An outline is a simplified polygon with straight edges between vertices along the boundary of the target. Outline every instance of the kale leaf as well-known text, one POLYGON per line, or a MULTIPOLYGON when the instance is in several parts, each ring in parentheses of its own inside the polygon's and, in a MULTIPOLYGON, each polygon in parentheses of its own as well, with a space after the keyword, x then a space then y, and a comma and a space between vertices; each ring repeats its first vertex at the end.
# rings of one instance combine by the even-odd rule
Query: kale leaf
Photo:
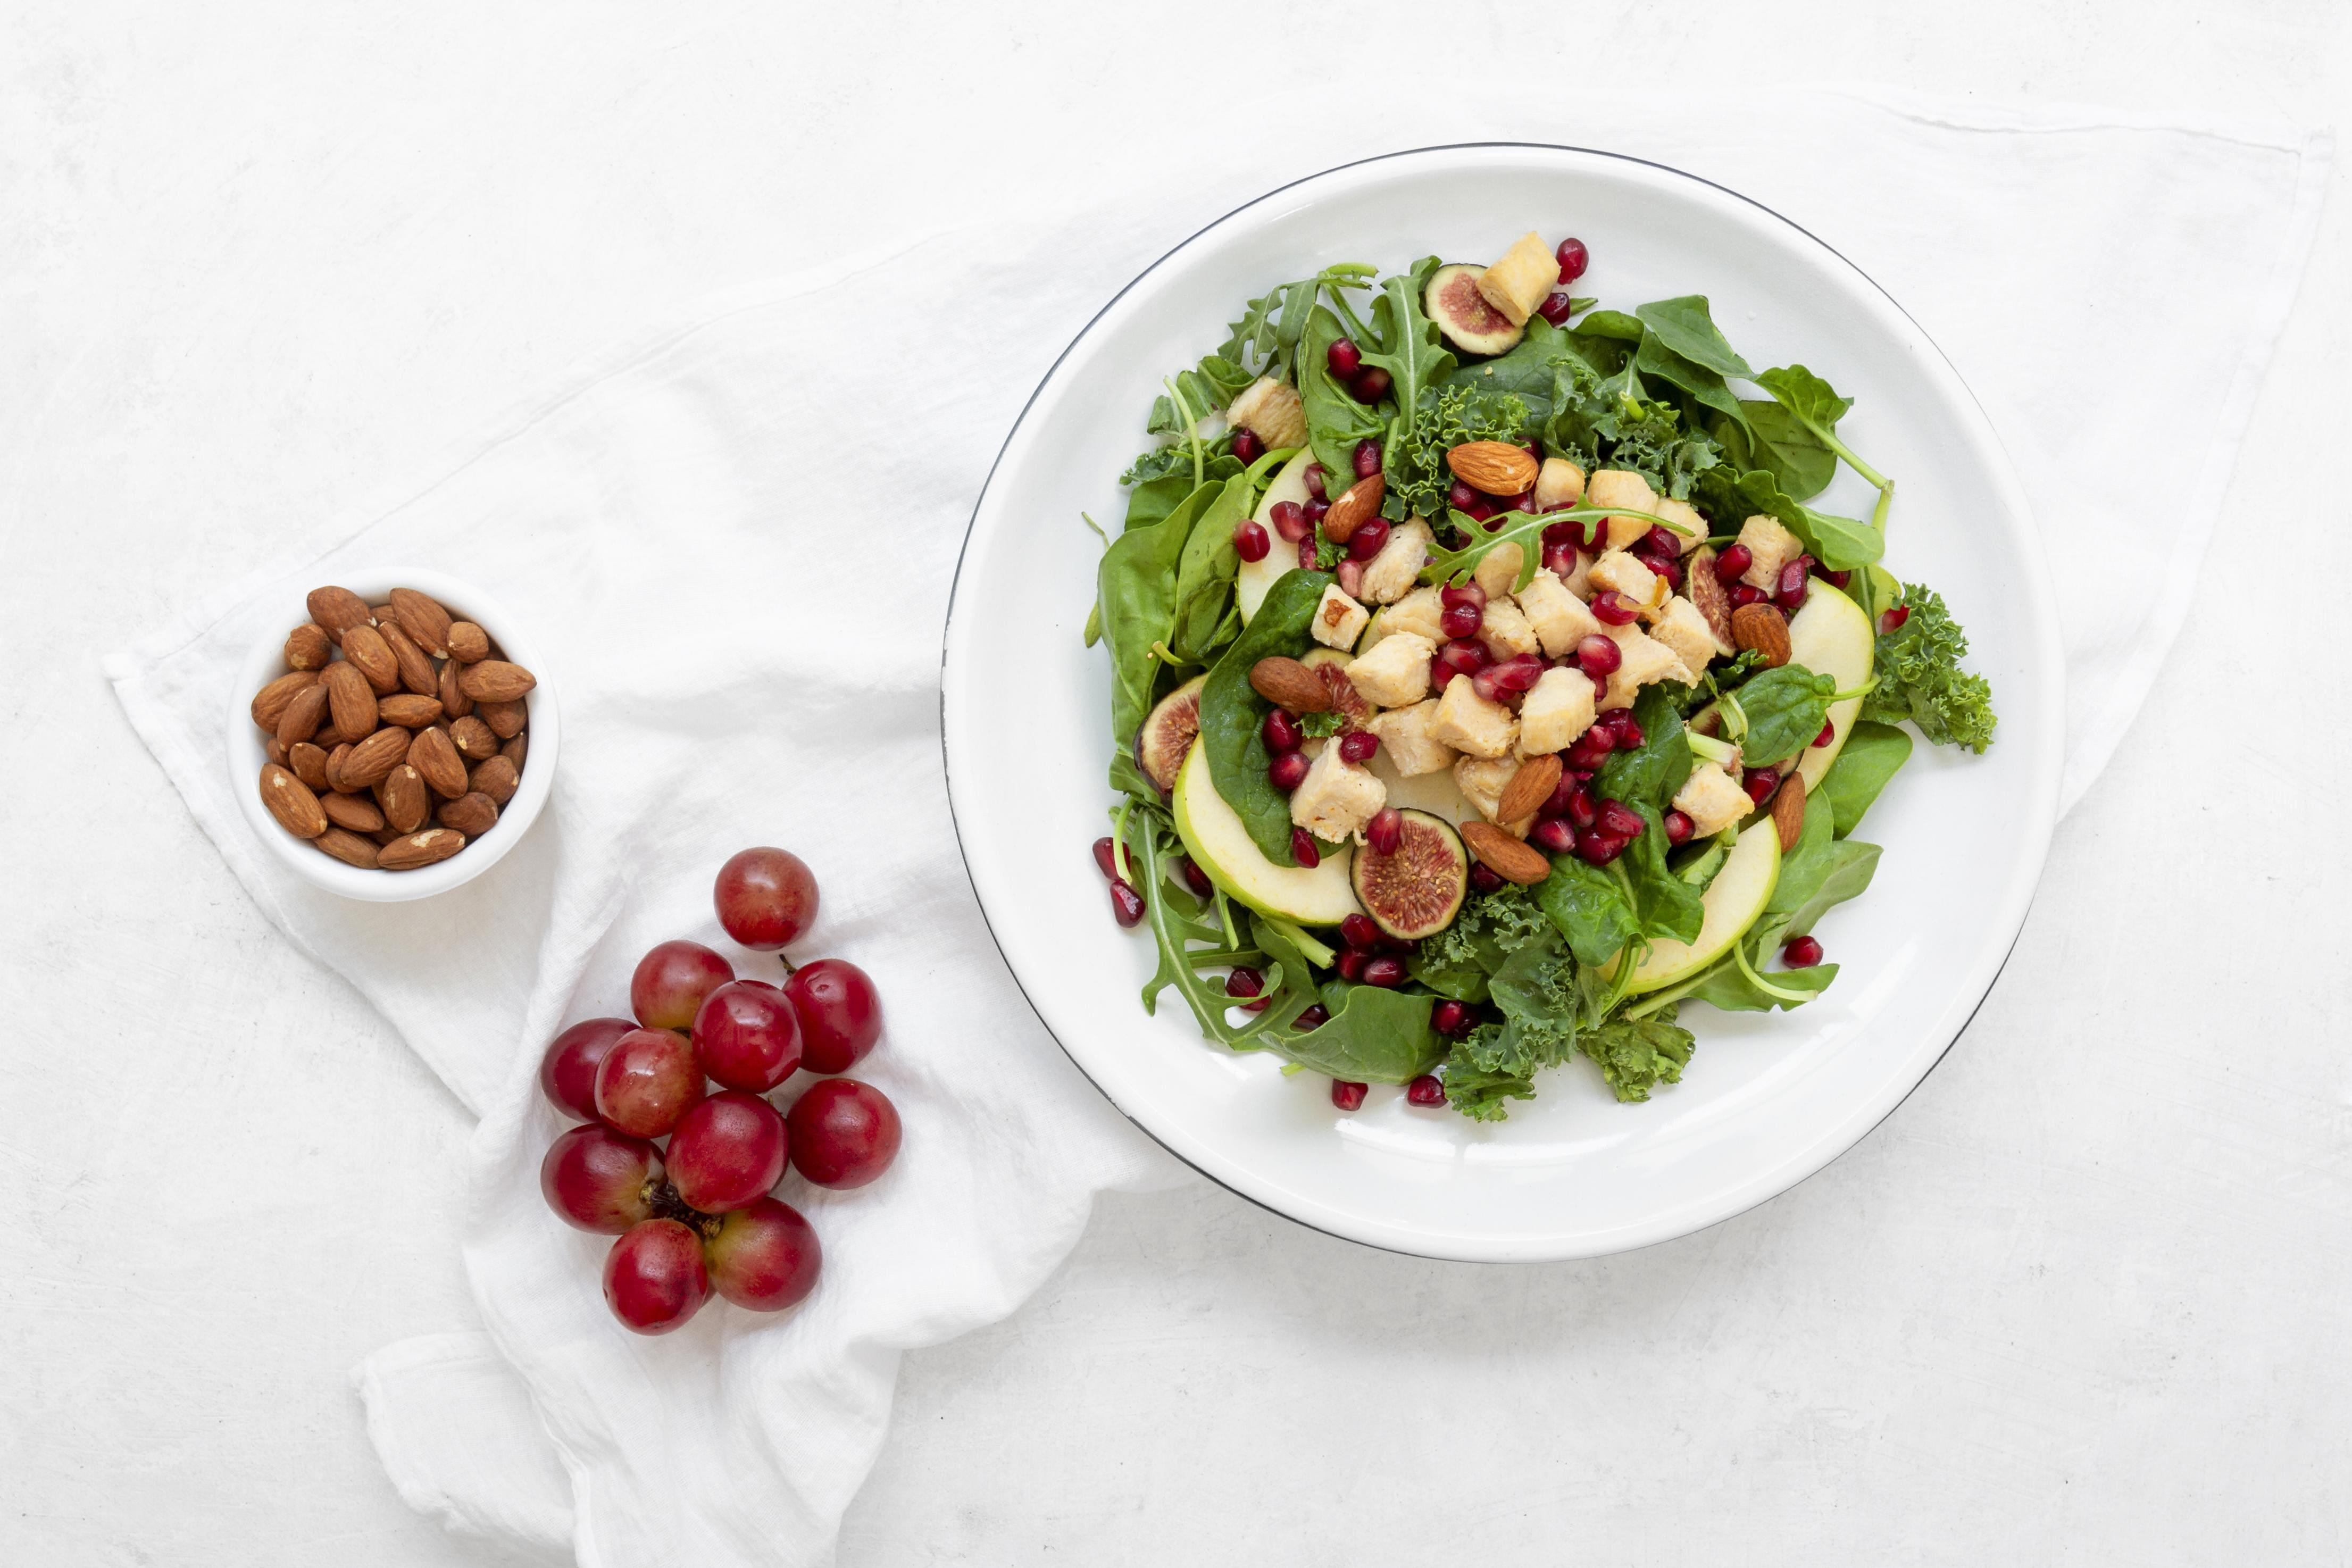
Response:
POLYGON ((1892 723, 1910 719, 1932 743, 1960 745, 1980 754, 1990 743, 1997 725, 1989 682, 1981 676, 1960 669, 1958 662, 1969 648, 1964 630, 1950 616, 1941 597, 1921 584, 1905 584, 1901 604, 1910 612, 1901 626, 1877 637, 1875 665, 1880 682, 1864 701, 1864 718, 1892 723))
POLYGON ((1670 1005, 1644 1018, 1619 1017, 1580 1035, 1577 1047, 1596 1063, 1618 1100, 1627 1102, 1646 1100, 1657 1083, 1676 1083, 1696 1046, 1693 1036, 1675 1022, 1676 1007, 1670 1005))
POLYGON ((1447 516, 1446 497, 1454 479, 1444 459, 1451 447, 1472 441, 1501 441, 1516 444, 1525 438, 1529 420, 1527 403, 1516 395, 1487 390, 1472 384, 1454 382, 1423 391, 1408 437, 1390 443, 1384 453, 1387 486, 1382 513, 1396 521, 1413 515, 1434 521, 1447 516))
POLYGON ((1542 938, 1549 931, 1545 910, 1537 906, 1537 893, 1522 886, 1507 885, 1495 892, 1469 900, 1451 927, 1418 944, 1407 965, 1414 980, 1442 995, 1474 1004, 1489 1000, 1489 980, 1516 949, 1542 938))

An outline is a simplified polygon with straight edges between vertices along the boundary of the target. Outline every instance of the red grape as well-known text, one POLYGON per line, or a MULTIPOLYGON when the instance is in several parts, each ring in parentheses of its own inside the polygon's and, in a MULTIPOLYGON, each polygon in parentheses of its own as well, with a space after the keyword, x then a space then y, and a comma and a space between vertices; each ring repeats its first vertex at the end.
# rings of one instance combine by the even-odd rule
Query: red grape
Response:
POLYGON ((557 1109, 579 1120, 593 1121, 598 1119, 594 1102, 594 1079, 596 1068, 614 1040, 637 1026, 626 1019, 597 1018, 581 1022, 562 1032, 550 1045, 542 1059, 540 1079, 543 1093, 557 1109))
POLYGON ((815 1286, 823 1257, 816 1234, 799 1212, 773 1197, 762 1197, 723 1216, 717 1232, 704 1246, 710 1281, 719 1295, 736 1305, 756 1310, 782 1310, 804 1299, 815 1286))
POLYGON ((692 1047, 684 1036, 668 1029, 637 1029, 617 1039, 597 1068, 595 1096, 599 1117, 615 1130, 641 1138, 656 1138, 670 1131, 682 1114, 706 1094, 703 1074, 695 1062, 692 1047))
POLYGON ((901 1140, 901 1123, 894 1106, 877 1088, 854 1080, 830 1078, 815 1084, 794 1104, 787 1117, 792 1163, 808 1181, 829 1188, 855 1188, 879 1177, 895 1158, 901 1140))
POLYGON ((803 1054, 802 1065, 814 1073, 836 1074, 848 1070, 874 1047, 882 1029, 878 998, 869 976, 856 965, 839 959, 821 959, 800 967, 783 987, 798 1016, 803 1054))
POLYGON ((727 1090, 691 1106, 678 1120, 671 1137, 667 1161, 667 1175, 682 1201, 696 1210, 712 1214, 740 1208, 769 1193, 782 1177, 786 1164, 786 1130, 783 1117, 763 1098, 739 1090, 727 1090))
POLYGON ((640 1024, 648 1028, 687 1029, 691 1024, 706 994, 733 978, 732 967, 723 956, 701 944, 683 939, 658 943, 643 956, 632 977, 630 994, 632 1011, 640 1024))
POLYGON ((647 1219, 632 1227, 615 1242, 604 1265, 604 1290, 608 1305, 624 1325, 636 1332, 651 1335, 668 1332, 685 1324, 709 1298, 710 1285, 699 1237, 691 1227, 674 1218, 647 1219))
POLYGON ((703 1072, 727 1089, 761 1092, 781 1084, 802 1063, 803 1036, 794 1003, 783 991, 760 981, 738 980, 717 987, 703 1001, 694 1019, 693 1040, 696 1058, 703 1072))
POLYGON ((772 847, 756 847, 739 852, 724 865, 715 883, 714 900, 719 919, 731 939, 756 951, 775 951, 796 940, 814 921, 819 902, 815 879, 805 863, 789 851, 772 847))
POLYGON ((542 1192, 551 1207, 569 1224, 585 1230, 618 1236, 653 1215, 652 1198, 666 1171, 661 1152, 654 1143, 593 1123, 572 1128, 556 1139, 544 1158, 541 1173, 542 1192))

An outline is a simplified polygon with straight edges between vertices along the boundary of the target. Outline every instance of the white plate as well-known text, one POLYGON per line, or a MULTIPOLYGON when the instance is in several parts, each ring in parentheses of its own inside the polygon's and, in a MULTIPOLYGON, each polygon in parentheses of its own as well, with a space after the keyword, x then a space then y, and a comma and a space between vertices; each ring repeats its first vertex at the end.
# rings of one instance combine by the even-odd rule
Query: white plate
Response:
MULTIPOLYGON (((1013 428, 976 510, 956 581, 945 641, 943 728, 951 805, 973 884, 1002 950, 1048 1029, 1119 1110, 1179 1157, 1244 1195, 1317 1228, 1383 1247, 1452 1259, 1531 1260, 1603 1255, 1677 1237, 1740 1212, 1820 1170, 1894 1109, 1952 1044, 1990 986, 2023 921, 2054 820, 2061 755, 2061 657, 2053 597, 2021 492, 1979 406, 1920 328, 1852 264, 1772 212, 1690 175, 1606 153, 1522 144, 1424 149, 1342 167, 1268 194, 1184 242, 1112 300, 1061 357, 1013 428), (1981 759, 1921 745, 1866 819, 1863 836, 1886 847, 1874 888, 1828 916, 1819 934, 1842 974, 1823 998, 1791 1015, 1727 1015, 1694 1004, 1683 1015, 1699 1042, 1683 1081, 1640 1105, 1618 1105, 1582 1061, 1549 1072, 1500 1126, 1405 1105, 1401 1090, 1379 1087, 1353 1116, 1333 1110, 1325 1079, 1206 1043, 1172 994, 1151 1018, 1136 1003, 1155 960, 1148 931, 1118 929, 1088 844, 1108 830, 1108 675, 1102 650, 1081 648, 1098 550, 1080 510, 1117 527, 1119 472, 1136 451, 1159 379, 1214 346, 1242 301, 1332 262, 1491 258, 1528 228, 1584 238, 1594 260, 1580 289, 1614 308, 1688 293, 1707 294, 1726 337, 1755 365, 1804 362, 1858 402, 1840 433, 1898 484, 1888 564, 1942 591, 1967 628, 2001 716, 1998 743, 1981 759)), ((1859 512, 1869 493, 1844 473, 1826 509, 1859 512)))

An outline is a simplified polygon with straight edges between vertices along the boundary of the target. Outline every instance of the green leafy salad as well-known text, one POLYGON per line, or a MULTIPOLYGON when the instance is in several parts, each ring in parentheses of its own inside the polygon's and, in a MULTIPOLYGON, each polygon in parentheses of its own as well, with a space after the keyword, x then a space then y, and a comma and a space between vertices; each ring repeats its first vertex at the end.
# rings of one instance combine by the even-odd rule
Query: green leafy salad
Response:
POLYGON ((1177 995, 1210 1040, 1329 1077, 1335 1105, 1354 1110, 1374 1083, 1404 1085, 1406 1101, 1490 1121, 1580 1057, 1623 1102, 1679 1080, 1695 1050, 1685 1004, 1750 1012, 1800 1007, 1835 981, 1813 930, 1828 910, 1868 889, 1881 851, 1854 834, 1919 737, 1981 753, 1996 731, 1988 681, 1961 667, 1969 642, 1939 595, 1882 564, 1895 487, 1840 435, 1852 402, 1803 364, 1753 369, 1717 330, 1703 295, 1611 310, 1570 293, 1587 251, 1526 235, 1493 264, 1336 265, 1253 299, 1213 352, 1166 378, 1147 418, 1153 444, 1126 469, 1123 525, 1106 538, 1087 637, 1111 666, 1111 832, 1094 846, 1121 924, 1148 927, 1159 954, 1143 1008, 1177 995), (1815 509, 1843 466, 1875 492, 1866 518, 1815 509))

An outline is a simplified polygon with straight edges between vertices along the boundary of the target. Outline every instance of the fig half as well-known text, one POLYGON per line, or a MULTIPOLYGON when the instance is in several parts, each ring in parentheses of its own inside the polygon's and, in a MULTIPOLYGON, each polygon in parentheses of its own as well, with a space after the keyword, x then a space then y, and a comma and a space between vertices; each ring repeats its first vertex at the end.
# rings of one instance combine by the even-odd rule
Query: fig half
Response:
POLYGON ((1440 268, 1432 277, 1424 291, 1424 311, 1452 343, 1467 354, 1492 355, 1507 353, 1520 341, 1525 331, 1491 304, 1478 287, 1484 268, 1456 263, 1440 268))
POLYGON ((1356 897, 1377 925, 1391 937, 1415 942, 1439 933, 1453 922, 1467 894, 1469 860, 1457 833, 1442 818, 1422 810, 1402 810, 1402 832, 1396 850, 1384 855, 1368 844, 1357 849, 1351 873, 1356 897))
POLYGON ((1193 678, 1172 690, 1154 706, 1139 733, 1136 743, 1136 762, 1164 795, 1171 792, 1199 732, 1201 695, 1206 680, 1205 675, 1193 678))

